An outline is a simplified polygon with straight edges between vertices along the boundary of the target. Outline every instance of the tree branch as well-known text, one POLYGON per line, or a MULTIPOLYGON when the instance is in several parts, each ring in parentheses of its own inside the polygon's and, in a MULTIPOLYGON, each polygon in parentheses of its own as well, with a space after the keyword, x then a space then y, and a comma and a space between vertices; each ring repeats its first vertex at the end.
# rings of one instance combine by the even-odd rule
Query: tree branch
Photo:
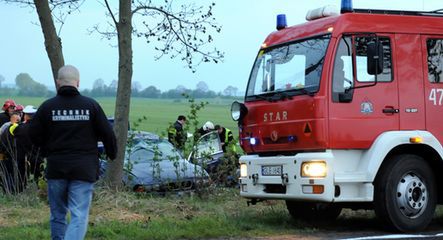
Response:
POLYGON ((111 16, 116 27, 118 26, 118 22, 117 22, 115 17, 113 13, 107 0, 104 0, 106 7, 108 10, 111 16))

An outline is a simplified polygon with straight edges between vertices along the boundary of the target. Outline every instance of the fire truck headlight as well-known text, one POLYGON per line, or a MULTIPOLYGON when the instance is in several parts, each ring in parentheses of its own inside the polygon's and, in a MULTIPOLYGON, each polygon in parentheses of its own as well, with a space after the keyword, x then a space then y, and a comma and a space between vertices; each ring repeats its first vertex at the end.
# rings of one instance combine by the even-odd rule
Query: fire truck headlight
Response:
POLYGON ((247 113, 247 109, 245 105, 236 101, 232 103, 231 108, 231 116, 234 121, 238 121, 242 119, 247 113))
POLYGON ((311 162, 303 162, 301 166, 301 176, 304 177, 326 177, 327 171, 327 169, 326 162, 322 161, 315 161, 311 162))
POLYGON ((240 164, 240 177, 247 177, 247 165, 245 164, 240 164))

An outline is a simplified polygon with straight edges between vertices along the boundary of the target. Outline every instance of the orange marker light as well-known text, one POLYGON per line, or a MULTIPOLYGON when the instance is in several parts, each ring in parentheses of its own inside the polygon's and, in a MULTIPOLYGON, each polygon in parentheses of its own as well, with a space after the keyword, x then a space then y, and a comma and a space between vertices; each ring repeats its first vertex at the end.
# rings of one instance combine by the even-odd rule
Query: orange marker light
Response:
POLYGON ((409 139, 410 143, 422 143, 423 141, 422 137, 412 137, 409 139))
POLYGON ((303 193, 308 194, 320 194, 324 193, 324 185, 303 185, 302 188, 303 193))
POLYGON ((313 193, 316 194, 322 194, 324 191, 324 185, 314 185, 312 186, 313 188, 313 193))

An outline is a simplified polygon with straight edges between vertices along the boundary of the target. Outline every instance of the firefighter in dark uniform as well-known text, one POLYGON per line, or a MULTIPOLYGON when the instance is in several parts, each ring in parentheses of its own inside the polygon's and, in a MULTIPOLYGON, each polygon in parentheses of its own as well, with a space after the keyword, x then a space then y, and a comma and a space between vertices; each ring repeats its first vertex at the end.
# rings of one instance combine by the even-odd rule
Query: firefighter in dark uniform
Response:
MULTIPOLYGON (((16 105, 14 101, 10 99, 7 99, 2 107, 3 112, 0 113, 0 128, 6 123, 10 122, 10 117, 14 110, 16 105)), ((6 166, 7 162, 5 162, 7 159, 7 155, 5 151, 6 147, 2 141, 0 144, 0 175, 6 175, 7 173, 6 166)), ((7 179, 0 179, 0 181, 4 181, 7 179)), ((0 184, 1 185, 3 186, 7 184, 0 184)))
POLYGON ((239 167, 238 162, 238 156, 236 152, 235 140, 233 134, 231 130, 226 128, 219 125, 215 125, 215 129, 218 132, 221 144, 222 149, 224 153, 224 156, 220 158, 220 162, 217 168, 215 181, 221 183, 225 184, 227 186, 235 186, 237 177, 236 176, 236 171, 239 167))
MULTIPOLYGON (((0 137, 0 150, 3 154, 3 159, 0 163, 0 179, 2 188, 5 193, 10 194, 15 194, 23 191, 23 190, 26 185, 26 167, 25 160, 21 156, 21 152, 17 148, 17 143, 14 134, 19 124, 20 123, 11 123, 10 125, 6 126, 0 137)), ((16 112, 11 115, 18 115, 16 112)))
POLYGON ((186 133, 183 128, 184 128, 184 124, 186 123, 186 117, 182 115, 180 115, 175 123, 169 127, 168 132, 168 140, 178 149, 182 151, 184 150, 185 143, 187 139, 187 137, 186 133))
POLYGON ((13 100, 9 99, 7 100, 6 100, 2 108, 3 111, 4 112, 0 113, 0 127, 5 123, 10 121, 11 114, 14 112, 16 104, 13 100))
POLYGON ((31 105, 27 105, 23 110, 23 122, 18 125, 13 132, 13 135, 15 139, 17 152, 17 158, 19 162, 26 163, 26 175, 28 179, 31 173, 36 183, 41 176, 41 171, 40 167, 43 161, 39 148, 33 145, 29 136, 29 129, 30 123, 34 114, 36 113, 37 109, 31 105))
POLYGON ((229 152, 235 153, 236 151, 235 141, 233 135, 232 131, 226 128, 219 125, 215 125, 215 130, 217 130, 219 135, 219 136, 223 151, 224 152, 226 153, 229 152))
MULTIPOLYGON (((27 184, 31 172, 36 180, 40 175, 40 171, 36 171, 36 167, 43 163, 42 159, 37 148, 33 146, 28 134, 28 127, 33 115, 37 109, 30 105, 25 108, 22 107, 24 121, 21 122, 13 123, 5 129, 1 136, 1 145, 6 155, 5 165, 7 170, 7 174, 4 174, 7 180, 7 184, 4 184, 4 190, 10 193, 17 193, 23 191, 27 184)), ((12 115, 21 113, 15 112, 12 115)))

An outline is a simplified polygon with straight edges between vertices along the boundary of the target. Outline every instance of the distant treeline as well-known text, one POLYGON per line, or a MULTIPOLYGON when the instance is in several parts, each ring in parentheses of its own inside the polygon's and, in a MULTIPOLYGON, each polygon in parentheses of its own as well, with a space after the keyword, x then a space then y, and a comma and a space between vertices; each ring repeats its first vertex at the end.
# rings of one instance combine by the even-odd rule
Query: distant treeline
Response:
MULTIPOLYGON (((186 94, 194 98, 237 97, 239 93, 237 88, 232 86, 227 86, 223 91, 217 92, 210 90, 207 84, 202 81, 198 83, 194 89, 189 89, 181 85, 177 86, 175 89, 171 89, 163 92, 159 89, 152 85, 145 88, 143 88, 139 82, 135 81, 132 85, 132 97, 151 98, 165 98, 167 99, 182 98, 183 94, 186 94)), ((4 79, 0 74, 0 95, 5 96, 32 96, 45 97, 54 96, 55 92, 47 89, 48 87, 32 79, 30 75, 26 73, 20 73, 15 80, 15 86, 3 86, 4 79)), ((92 89, 81 89, 81 94, 92 97, 112 97, 116 96, 117 88, 117 81, 113 80, 108 86, 101 78, 94 81, 92 89)))
POLYGON ((0 75, 0 96, 23 96, 40 97, 44 97, 51 96, 55 95, 55 92, 48 90, 47 86, 36 81, 32 79, 30 75, 26 73, 19 73, 15 79, 15 86, 5 86, 2 84, 5 80, 3 76, 0 75))

